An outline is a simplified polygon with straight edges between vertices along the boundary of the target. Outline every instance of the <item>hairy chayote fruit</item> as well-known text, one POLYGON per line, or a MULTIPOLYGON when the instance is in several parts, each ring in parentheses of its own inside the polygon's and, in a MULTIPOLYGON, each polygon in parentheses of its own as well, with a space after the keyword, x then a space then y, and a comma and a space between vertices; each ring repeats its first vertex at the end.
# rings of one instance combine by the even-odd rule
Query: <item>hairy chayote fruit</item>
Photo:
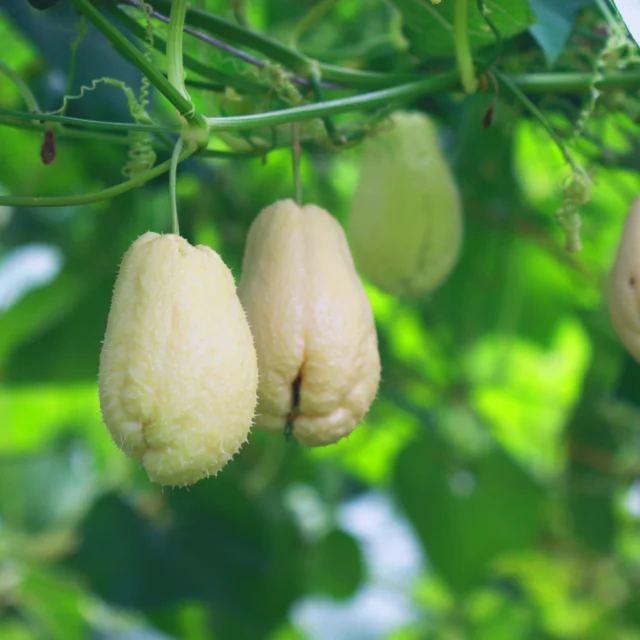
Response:
POLYGON ((261 212, 250 228, 245 251, 242 275, 238 290, 252 329, 258 355, 260 379, 256 426, 270 432, 281 432, 288 426, 301 444, 316 446, 331 444, 348 435, 362 421, 376 394, 380 377, 380 365, 374 321, 369 301, 355 270, 345 235, 339 223, 326 211, 314 205, 299 206, 290 199, 275 203, 261 212))
POLYGON ((622 236, 613 268, 610 277, 608 292, 608 305, 612 322, 621 341, 632 356, 640 362, 640 198, 638 198, 631 207, 624 226, 622 236))
POLYGON ((237 295, 234 279, 218 254, 207 246, 194 247, 177 234, 160 235, 148 232, 137 239, 125 254, 116 283, 100 360, 99 384, 101 408, 105 422, 115 442, 126 454, 142 463, 152 481, 173 486, 188 485, 218 472, 238 451, 249 433, 257 398, 257 358, 247 320, 237 295))
POLYGON ((359 183, 351 205, 347 231, 355 261, 364 276, 378 288, 396 295, 415 297, 431 292, 444 281, 456 263, 462 243, 463 223, 458 187, 439 146, 436 130, 430 119, 422 113, 398 112, 392 118, 392 128, 364 141, 359 183))

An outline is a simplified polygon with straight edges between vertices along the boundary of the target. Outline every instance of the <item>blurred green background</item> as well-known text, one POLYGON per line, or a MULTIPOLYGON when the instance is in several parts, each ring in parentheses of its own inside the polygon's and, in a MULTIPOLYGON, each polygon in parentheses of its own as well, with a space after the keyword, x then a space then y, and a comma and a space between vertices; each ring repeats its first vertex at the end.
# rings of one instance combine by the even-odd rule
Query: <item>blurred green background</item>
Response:
MULTIPOLYGON (((465 242, 462 257, 450 279, 436 293, 420 301, 401 301, 367 286, 377 323, 383 367, 381 391, 367 419, 348 440, 313 451, 258 432, 221 474, 182 491, 150 485, 143 470, 115 447, 101 421, 97 392, 98 359, 117 268, 123 252, 143 231, 170 231, 169 191, 166 176, 110 201, 80 207, 0 209, 0 640, 31 640, 386 639, 640 639, 640 465, 640 368, 624 352, 611 328, 602 296, 627 209, 640 190, 638 134, 629 100, 638 102, 637 93, 603 95, 574 151, 596 173, 592 200, 582 209, 584 251, 567 255, 554 213, 562 203, 563 159, 543 128, 510 96, 500 97, 490 129, 481 125, 492 96, 434 95, 411 104, 433 115, 465 200, 465 242)), ((209 244, 221 254, 238 279, 247 227, 262 208, 293 193, 290 152, 286 147, 260 159, 191 159, 179 168, 178 189, 182 233, 192 242, 209 244)), ((59 138, 55 163, 40 163, 41 133, 0 125, 0 194, 63 195, 95 191, 120 181, 126 146, 59 138)), ((46 111, 58 108, 64 94, 76 17, 66 1, 47 14, 33 11, 24 0, 5 0, 0 7, 0 59, 28 83, 46 111)), ((343 0, 304 39, 305 50, 318 57, 384 71, 409 68, 413 55, 401 30, 402 14, 386 2, 343 0)), ((566 2, 544 23, 510 41, 505 64, 510 71, 591 69, 602 43, 601 18, 589 2, 566 2), (560 16, 569 27, 558 35, 560 16)), ((338 151, 319 145, 304 146, 301 171, 304 200, 325 207, 344 222, 358 175, 359 147, 338 151)), ((136 87, 140 76, 93 30, 78 49, 76 87, 106 73, 136 87)), ((247 6, 250 24, 283 39, 314 2, 256 0, 247 6)), ((125 99, 115 87, 102 87, 70 105, 68 116, 129 121, 125 99)), ((549 95, 535 98, 559 132, 567 134, 586 97, 549 95)), ((0 108, 23 108, 16 87, 0 72, 0 108)), ((199 106, 213 115, 216 96, 193 91, 199 106)), ((233 20, 232 3, 211 1, 207 7, 233 20)), ((210 51, 191 41, 187 49, 196 57, 210 51)))

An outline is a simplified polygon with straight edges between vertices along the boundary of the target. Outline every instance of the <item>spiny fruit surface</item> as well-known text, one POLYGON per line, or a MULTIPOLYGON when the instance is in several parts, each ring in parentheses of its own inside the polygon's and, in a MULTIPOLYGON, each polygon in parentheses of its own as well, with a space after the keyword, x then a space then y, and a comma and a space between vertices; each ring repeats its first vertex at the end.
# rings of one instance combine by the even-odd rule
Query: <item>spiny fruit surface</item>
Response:
POLYGON ((148 232, 137 239, 125 254, 116 283, 100 360, 99 384, 101 408, 105 422, 115 442, 126 454, 142 463, 152 481, 171 486, 189 485, 222 469, 245 441, 249 432, 257 399, 257 358, 246 316, 238 299, 233 276, 217 253, 205 246, 193 247, 179 235, 148 232))
POLYGON ((380 377, 380 365, 374 321, 369 301, 355 270, 345 235, 340 225, 329 213, 314 205, 299 206, 289 199, 275 203, 261 212, 252 225, 248 235, 238 293, 247 313, 257 349, 260 379, 256 426, 269 432, 282 433, 288 423, 293 429, 293 434, 303 445, 316 446, 331 444, 348 435, 362 421, 376 394, 380 377))
POLYGON ((350 210, 347 232, 355 261, 364 276, 377 287, 394 295, 416 297, 431 292, 444 281, 456 263, 462 245, 463 223, 458 187, 439 146, 436 129, 430 119, 422 113, 398 112, 392 118, 392 128, 366 140, 363 146, 360 177, 350 210))
POLYGON ((633 204, 627 216, 615 261, 610 277, 608 292, 608 305, 612 322, 622 343, 633 357, 640 362, 640 197, 633 204))

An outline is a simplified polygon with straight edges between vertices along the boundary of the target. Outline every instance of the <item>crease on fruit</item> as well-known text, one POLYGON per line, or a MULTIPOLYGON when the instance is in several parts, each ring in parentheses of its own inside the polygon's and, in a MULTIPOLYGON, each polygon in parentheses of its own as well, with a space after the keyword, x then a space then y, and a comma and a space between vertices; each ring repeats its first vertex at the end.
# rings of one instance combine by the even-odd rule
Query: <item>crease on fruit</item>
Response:
POLYGON ((330 444, 349 434, 362 420, 375 396, 379 379, 379 358, 372 311, 367 296, 357 275, 343 229, 334 217, 316 205, 298 206, 290 200, 277 202, 263 210, 254 221, 248 235, 239 290, 255 337, 262 383, 259 394, 257 427, 271 433, 293 435, 303 444, 314 446, 330 444), (290 288, 291 298, 283 297, 283 287, 290 288))

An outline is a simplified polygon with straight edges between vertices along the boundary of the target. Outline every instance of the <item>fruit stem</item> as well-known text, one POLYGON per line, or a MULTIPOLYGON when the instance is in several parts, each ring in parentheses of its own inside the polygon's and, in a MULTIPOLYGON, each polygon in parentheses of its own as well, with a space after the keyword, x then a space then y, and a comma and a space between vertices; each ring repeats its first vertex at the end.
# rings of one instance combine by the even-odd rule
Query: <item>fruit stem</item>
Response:
POLYGON ((177 192, 176 183, 178 162, 183 148, 183 138, 180 137, 175 146, 171 159, 169 175, 169 182, 172 213, 172 232, 177 235, 180 235, 179 226, 177 200, 177 192))
POLYGON ((300 160, 301 150, 299 130, 299 123, 292 123, 292 162, 295 200, 298 206, 302 206, 302 188, 300 174, 300 160))
POLYGON ((477 80, 475 75, 473 59, 470 49, 468 33, 468 4, 467 0, 454 0, 454 36, 456 57, 461 81, 464 91, 468 94, 476 93, 477 88, 477 80))

